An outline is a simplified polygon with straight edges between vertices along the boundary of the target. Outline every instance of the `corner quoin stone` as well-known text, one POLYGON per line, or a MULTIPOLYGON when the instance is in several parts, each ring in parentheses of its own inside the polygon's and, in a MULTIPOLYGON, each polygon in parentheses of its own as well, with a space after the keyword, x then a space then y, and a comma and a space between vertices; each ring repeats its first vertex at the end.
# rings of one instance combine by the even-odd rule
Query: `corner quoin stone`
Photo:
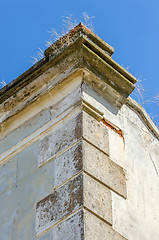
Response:
POLYGON ((37 235, 43 232, 49 228, 52 227, 60 221, 65 221, 65 217, 66 217, 73 213, 82 207, 87 209, 95 214, 110 224, 112 224, 112 208, 111 191, 106 187, 91 177, 84 173, 81 174, 71 180, 70 180, 63 185, 56 189, 52 194, 48 196, 44 199, 37 203, 36 214, 36 231, 37 235))
POLYGON ((63 221, 53 228, 53 239, 58 240, 84 240, 84 220, 83 222, 84 215, 83 210, 81 210, 74 214, 73 214, 69 217, 64 220, 66 221, 63 221))
POLYGON ((117 232, 110 226, 97 217, 93 214, 86 210, 84 210, 84 220, 85 236, 85 240, 91 240, 89 239, 98 240, 127 240, 117 232))
POLYGON ((85 139, 92 144, 104 152, 109 155, 109 141, 108 130, 102 123, 97 121, 97 120, 87 113, 85 112, 83 112, 83 138, 85 139))
POLYGON ((75 175, 83 169, 83 155, 82 151, 83 151, 82 145, 82 141, 78 142, 70 148, 61 154, 53 160, 54 172, 54 188, 58 187, 59 185, 63 183, 70 178, 75 175))
POLYGON ((87 113, 81 110, 78 114, 72 117, 65 122, 60 124, 59 126, 49 133, 42 139, 39 142, 39 155, 38 159, 39 165, 40 167, 42 165, 55 156, 69 147, 81 138, 83 137, 86 140, 107 154, 109 154, 109 144, 108 129, 100 122, 99 122, 94 118, 87 113))
POLYGON ((112 224, 112 206, 111 193, 110 189, 109 189, 102 184, 97 181, 91 177, 86 174, 84 174, 84 182, 83 180, 84 188, 84 197, 83 195, 84 202, 84 206, 92 212, 93 212, 101 218, 107 222, 110 222, 108 223, 112 224))
POLYGON ((39 145, 39 156, 38 161, 40 166, 41 165, 48 161, 49 159, 54 157, 57 154, 61 152, 74 143, 82 137, 82 112, 81 112, 69 119, 44 137, 40 142, 39 145))
POLYGON ((117 164, 111 160, 110 160, 108 156, 90 144, 85 141, 83 141, 83 158, 84 170, 100 181, 105 185, 107 186, 122 196, 126 198, 127 197, 126 182, 125 170, 117 164))
POLYGON ((83 189, 83 176, 79 175, 62 186, 55 190, 52 194, 48 196, 44 199, 37 203, 36 214, 36 233, 37 235, 49 228, 64 218, 80 208, 83 204, 83 193, 82 195, 83 189))

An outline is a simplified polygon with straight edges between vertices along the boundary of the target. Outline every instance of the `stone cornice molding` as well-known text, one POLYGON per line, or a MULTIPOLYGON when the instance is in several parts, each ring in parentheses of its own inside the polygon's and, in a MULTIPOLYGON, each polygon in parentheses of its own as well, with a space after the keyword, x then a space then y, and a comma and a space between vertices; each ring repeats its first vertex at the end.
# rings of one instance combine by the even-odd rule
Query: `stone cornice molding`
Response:
MULTIPOLYGON (((82 25, 78 25, 75 29, 76 34, 76 38, 65 48, 59 47, 59 51, 55 54, 53 50, 51 52, 52 47, 49 47, 45 52, 45 57, 24 73, 16 79, 0 90, 0 103, 2 103, 13 95, 16 95, 18 91, 19 91, 41 75, 49 69, 49 68, 54 67, 56 68, 58 63, 63 59, 66 58, 72 54, 74 55, 74 68, 84 67, 88 68, 88 69, 97 73, 102 76, 104 81, 118 92, 123 96, 126 97, 133 91, 136 80, 133 76, 113 60, 110 56, 113 52, 112 48, 101 39, 94 34, 82 25)), ((69 60, 68 64, 67 68, 69 68, 69 60)), ((62 37, 65 38, 66 36, 62 37)))

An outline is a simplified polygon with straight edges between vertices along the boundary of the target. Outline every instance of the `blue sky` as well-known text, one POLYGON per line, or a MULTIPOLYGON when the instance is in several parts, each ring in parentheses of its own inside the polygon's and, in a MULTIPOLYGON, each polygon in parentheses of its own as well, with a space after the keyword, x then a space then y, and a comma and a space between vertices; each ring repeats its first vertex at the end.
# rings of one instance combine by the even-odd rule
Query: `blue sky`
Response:
MULTIPOLYGON (((83 12, 87 12, 88 16, 96 16, 93 20, 93 25, 95 33, 116 49, 113 57, 118 63, 125 67, 129 67, 129 71, 137 78, 141 79, 144 85, 145 91, 144 95, 146 99, 151 99, 155 94, 159 93, 159 63, 158 59, 159 55, 159 0, 153 0, 101 0, 95 1, 85 0, 75 1, 69 0, 65 1, 41 0, 0 0, 0 29, 1 33, 0 42, 0 81, 5 80, 7 84, 32 66, 31 60, 31 56, 35 56, 39 48, 46 49, 45 43, 49 38, 48 30, 52 27, 58 30, 62 24, 62 16, 66 16, 66 12, 79 19, 83 12)), ((159 106, 152 104, 143 105, 150 115, 154 116, 154 122, 159 121, 159 106)))

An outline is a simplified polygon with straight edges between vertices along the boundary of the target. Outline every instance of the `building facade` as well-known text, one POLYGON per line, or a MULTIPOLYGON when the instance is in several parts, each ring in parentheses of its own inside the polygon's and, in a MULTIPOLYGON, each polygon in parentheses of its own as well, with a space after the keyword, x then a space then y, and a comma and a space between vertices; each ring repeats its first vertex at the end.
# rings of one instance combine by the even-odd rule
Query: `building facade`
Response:
POLYGON ((142 107, 129 97, 135 86, 136 79, 112 59, 114 49, 84 26, 80 24, 68 34, 51 46, 45 52, 45 57, 22 75, 0 90, 0 213, 0 240, 108 240, 143 240, 159 240, 159 131, 142 107))

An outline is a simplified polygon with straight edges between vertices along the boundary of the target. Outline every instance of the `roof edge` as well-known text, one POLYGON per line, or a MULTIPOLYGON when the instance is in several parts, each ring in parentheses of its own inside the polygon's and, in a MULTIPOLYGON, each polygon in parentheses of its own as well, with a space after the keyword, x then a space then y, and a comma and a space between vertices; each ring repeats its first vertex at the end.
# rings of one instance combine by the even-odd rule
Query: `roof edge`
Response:
POLYGON ((159 138, 159 130, 158 128, 152 120, 146 110, 139 104, 133 99, 129 96, 127 99, 126 103, 125 103, 126 105, 134 110, 140 115, 144 122, 156 137, 158 140, 159 138))
MULTIPOLYGON (((108 44, 98 36, 92 31, 84 25, 81 23, 78 24, 78 25, 71 30, 65 35, 63 36, 55 42, 49 47, 45 50, 44 55, 47 57, 51 55, 54 51, 55 49, 60 48, 68 41, 74 40, 74 38, 81 36, 82 33, 86 35, 99 47, 108 53, 109 57, 110 55, 111 57, 114 52, 114 48, 108 44)), ((66 45, 67 47, 67 44, 66 45)))
MULTIPOLYGON (((38 72, 42 71, 40 69, 44 67, 42 66, 48 65, 48 64, 52 59, 56 59, 64 50, 68 48, 80 39, 83 38, 83 43, 87 46, 100 57, 119 73, 122 75, 132 83, 134 84, 136 82, 136 78, 128 72, 112 59, 111 55, 114 51, 114 50, 111 46, 106 43, 99 37, 81 23, 75 27, 71 32, 71 36, 76 36, 71 43, 63 48, 60 47, 60 39, 53 44, 54 45, 58 44, 57 45, 60 51, 55 54, 53 54, 53 50, 52 46, 51 46, 45 50, 45 57, 31 67, 18 77, 1 89, 0 90, 0 101, 1 103, 6 100, 2 100, 8 98, 13 94, 18 91, 26 85, 28 84, 27 78, 28 79, 33 74, 38 71, 38 72), (109 55, 108 53, 109 50, 109 55)), ((67 38, 67 34, 63 37, 63 38, 67 38)))

